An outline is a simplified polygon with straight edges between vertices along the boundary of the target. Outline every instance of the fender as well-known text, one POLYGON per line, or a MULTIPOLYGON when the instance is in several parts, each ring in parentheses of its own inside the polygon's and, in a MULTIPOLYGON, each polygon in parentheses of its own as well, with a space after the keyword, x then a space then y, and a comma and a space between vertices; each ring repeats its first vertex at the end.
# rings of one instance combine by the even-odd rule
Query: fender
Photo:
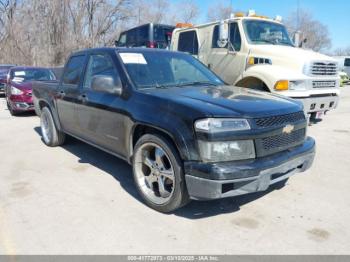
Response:
POLYGON ((159 121, 159 119, 155 117, 150 117, 151 114, 147 114, 149 115, 138 116, 132 119, 132 125, 128 131, 129 135, 128 144, 129 150, 129 156, 133 155, 133 145, 135 142, 133 138, 136 128, 141 125, 142 126, 151 128, 167 135, 172 141, 179 152, 180 156, 183 160, 198 160, 199 158, 193 138, 193 130, 189 130, 187 125, 179 119, 171 118, 172 119, 163 118, 168 121, 159 121))
POLYGON ((295 70, 291 70, 284 67, 271 65, 265 64, 267 65, 258 65, 252 66, 245 70, 242 75, 241 78, 236 81, 235 84, 247 78, 251 77, 256 78, 264 82, 271 92, 275 91, 274 90, 275 83, 280 80, 302 80, 308 77, 301 73, 297 73, 295 70))

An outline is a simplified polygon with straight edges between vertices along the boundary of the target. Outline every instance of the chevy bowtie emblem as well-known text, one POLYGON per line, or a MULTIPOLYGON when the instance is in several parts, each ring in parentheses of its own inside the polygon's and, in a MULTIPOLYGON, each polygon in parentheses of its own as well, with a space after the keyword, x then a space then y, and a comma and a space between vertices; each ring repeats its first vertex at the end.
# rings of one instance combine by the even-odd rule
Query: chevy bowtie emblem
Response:
POLYGON ((289 124, 285 126, 282 131, 284 133, 289 134, 294 130, 294 126, 289 124))

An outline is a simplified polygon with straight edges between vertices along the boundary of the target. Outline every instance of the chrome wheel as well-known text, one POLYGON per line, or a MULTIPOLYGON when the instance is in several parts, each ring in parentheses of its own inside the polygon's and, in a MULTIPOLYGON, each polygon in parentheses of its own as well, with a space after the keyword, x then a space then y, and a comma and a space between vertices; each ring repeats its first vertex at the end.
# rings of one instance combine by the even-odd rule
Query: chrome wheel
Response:
POLYGON ((50 120, 49 117, 45 111, 41 116, 41 130, 43 138, 45 142, 45 143, 49 143, 51 140, 50 124, 50 120))
POLYGON ((134 168, 136 177, 136 181, 141 191, 147 199, 157 205, 161 205, 167 203, 173 195, 175 186, 175 173, 169 157, 165 151, 157 144, 149 142, 144 144, 138 148, 137 152, 135 152, 135 164, 134 168))

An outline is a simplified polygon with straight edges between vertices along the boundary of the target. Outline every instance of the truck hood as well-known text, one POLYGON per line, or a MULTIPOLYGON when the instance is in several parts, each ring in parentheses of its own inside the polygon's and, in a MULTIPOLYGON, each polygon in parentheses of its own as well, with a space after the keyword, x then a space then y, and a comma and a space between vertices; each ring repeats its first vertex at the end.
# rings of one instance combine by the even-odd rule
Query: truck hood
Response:
POLYGON ((314 61, 322 61, 333 62, 337 63, 337 61, 330 57, 313 51, 289 46, 277 45, 253 45, 250 50, 250 56, 260 57, 264 58, 268 58, 272 60, 272 65, 277 65, 292 68, 298 70, 303 70, 304 65, 314 61))
POLYGON ((188 108, 192 108, 209 116, 224 117, 236 116, 251 118, 266 116, 286 114, 299 111, 302 111, 302 106, 299 102, 276 95, 233 86, 221 86, 215 87, 209 86, 198 86, 194 87, 177 87, 165 89, 151 89, 147 91, 149 94, 157 96, 168 101, 170 100, 178 104, 182 104, 188 108))

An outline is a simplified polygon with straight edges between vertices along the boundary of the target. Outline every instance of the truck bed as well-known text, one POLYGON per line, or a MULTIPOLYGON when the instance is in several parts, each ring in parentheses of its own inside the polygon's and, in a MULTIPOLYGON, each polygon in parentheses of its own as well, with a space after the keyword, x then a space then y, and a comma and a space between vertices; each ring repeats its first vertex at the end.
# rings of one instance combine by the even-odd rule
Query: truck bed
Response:
POLYGON ((51 99, 49 98, 55 97, 59 85, 59 81, 57 80, 52 80, 48 81, 35 81, 32 83, 33 93, 33 101, 36 113, 39 117, 41 113, 40 107, 38 103, 39 99, 43 99, 46 101, 51 101, 51 99))

